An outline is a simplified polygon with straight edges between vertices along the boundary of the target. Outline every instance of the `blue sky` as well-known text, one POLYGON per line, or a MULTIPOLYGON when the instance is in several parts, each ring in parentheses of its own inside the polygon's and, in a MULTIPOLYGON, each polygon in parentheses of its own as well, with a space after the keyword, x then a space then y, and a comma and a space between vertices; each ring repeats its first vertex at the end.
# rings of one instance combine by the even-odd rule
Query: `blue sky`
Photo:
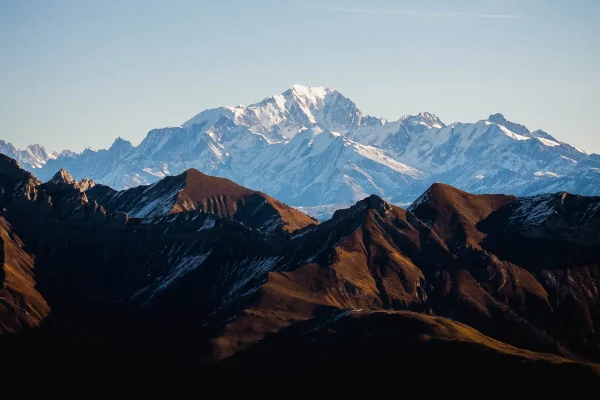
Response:
POLYGON ((498 112, 533 129, 542 128, 558 138, 591 152, 600 152, 600 132, 597 121, 600 107, 600 1, 594 0, 475 0, 267 1, 71 1, 3 0, 0 4, 0 137, 20 147, 38 142, 53 150, 108 147, 118 135, 137 144, 151 128, 179 125, 203 109, 223 105, 248 104, 284 90, 294 83, 329 86, 352 98, 364 112, 392 119, 422 111, 435 112, 445 123, 477 121, 498 112))

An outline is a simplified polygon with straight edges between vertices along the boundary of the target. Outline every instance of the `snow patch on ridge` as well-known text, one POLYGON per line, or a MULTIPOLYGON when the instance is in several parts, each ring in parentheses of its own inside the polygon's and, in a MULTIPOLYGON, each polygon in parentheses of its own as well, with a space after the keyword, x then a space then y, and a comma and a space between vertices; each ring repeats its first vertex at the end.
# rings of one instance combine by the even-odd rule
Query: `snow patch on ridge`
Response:
POLYGON ((179 259, 177 263, 169 272, 166 276, 161 279, 159 284, 154 291, 154 294, 163 291, 169 287, 173 282, 181 277, 186 274, 196 269, 212 254, 212 249, 210 251, 204 254, 193 256, 186 256, 179 259))
POLYGON ((424 174, 420 171, 414 168, 400 162, 389 156, 382 150, 375 147, 356 144, 356 151, 361 155, 376 162, 384 165, 392 169, 397 172, 408 175, 414 178, 423 178, 424 174))
POLYGON ((514 133, 507 128, 501 125, 497 124, 488 121, 484 121, 486 125, 494 125, 498 126, 503 133, 512 138, 518 141, 526 141, 531 139, 532 138, 528 137, 514 133))
POLYGON ((547 171, 539 171, 534 173, 534 176, 539 177, 543 177, 545 176, 555 178, 560 178, 560 175, 557 174, 553 172, 547 171))
POLYGON ((551 147, 561 146, 560 145, 560 143, 544 138, 538 137, 535 138, 538 140, 546 146, 551 147))
MULTIPOLYGON (((519 206, 511 219, 512 222, 516 224, 522 224, 523 227, 531 229, 540 225, 557 212, 554 205, 557 199, 557 195, 553 194, 547 194, 521 199, 519 206)), ((562 199, 564 200, 566 193, 562 193, 562 199)))
MULTIPOLYGON (((231 301, 239 296, 244 294, 239 292, 253 280, 262 275, 272 270, 279 260, 280 261, 284 256, 279 257, 257 258, 248 258, 235 263, 229 267, 233 272, 243 270, 244 274, 238 278, 232 286, 227 294, 223 297, 220 308, 221 309, 227 306, 231 301)), ((251 292, 256 288, 248 288, 246 293, 251 292)))
POLYGON ((137 207, 125 211, 128 215, 134 218, 149 219, 162 216, 168 214, 171 210, 178 194, 183 188, 183 184, 175 186, 168 192, 157 197, 150 201, 148 201, 151 197, 152 191, 162 182, 160 181, 150 186, 144 191, 140 200, 135 202, 137 207))
POLYGON ((211 229, 215 226, 216 222, 217 221, 209 216, 208 216, 201 227, 198 230, 197 228, 198 233, 200 231, 211 229))

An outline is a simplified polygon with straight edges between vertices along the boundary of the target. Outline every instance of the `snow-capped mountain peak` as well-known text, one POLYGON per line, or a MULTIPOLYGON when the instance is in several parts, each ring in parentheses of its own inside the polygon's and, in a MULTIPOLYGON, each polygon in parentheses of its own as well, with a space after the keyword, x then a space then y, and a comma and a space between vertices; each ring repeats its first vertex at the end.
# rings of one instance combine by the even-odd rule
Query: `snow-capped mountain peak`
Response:
POLYGON ((325 87, 309 87, 296 84, 281 94, 268 97, 259 102, 248 106, 222 107, 201 112, 183 124, 182 128, 189 128, 196 124, 211 125, 223 116, 230 118, 235 124, 248 127, 250 131, 265 138, 270 144, 290 141, 304 126, 319 125, 328 130, 346 132, 359 125, 363 115, 353 102, 336 91, 325 87))
POLYGON ((409 123, 415 125, 421 125, 427 128, 432 129, 440 129, 446 126, 437 116, 431 113, 427 112, 421 112, 416 115, 409 115, 403 116, 400 120, 403 122, 409 123))
POLYGON ((37 146, 21 151, 0 140, 0 151, 16 159, 43 179, 49 179, 58 168, 65 167, 78 179, 87 177, 120 189, 153 183, 166 176, 179 174, 192 167, 207 174, 223 177, 250 188, 262 191, 295 206, 336 208, 332 204, 347 204, 372 194, 399 203, 412 203, 432 182, 439 181, 475 193, 506 193, 524 196, 547 192, 566 191, 589 195, 600 194, 600 157, 588 155, 540 130, 534 132, 498 113, 473 123, 457 122, 447 126, 434 113, 426 112, 405 116, 395 121, 363 114, 352 100, 331 88, 295 85, 283 92, 246 106, 220 107, 202 111, 179 127, 151 130, 138 147, 118 138, 108 150, 93 151, 87 150, 79 154, 63 152, 54 159, 37 146))
POLYGON ((120 137, 118 137, 113 143, 109 149, 109 150, 114 151, 119 151, 121 152, 130 150, 133 146, 131 142, 120 137))
POLYGON ((15 146, 0 139, 0 153, 4 154, 17 160, 20 164, 29 169, 38 169, 43 167, 48 161, 56 158, 55 154, 49 154, 41 144, 28 145, 25 150, 19 150, 15 148, 15 146))
POLYGON ((288 91, 284 92, 284 95, 289 92, 293 93, 299 98, 303 99, 308 102, 315 105, 321 103, 325 100, 326 96, 334 92, 332 90, 322 86, 314 87, 305 86, 297 84, 294 84, 288 91))
POLYGON ((48 159, 56 158, 52 154, 48 154, 44 146, 37 144, 27 146, 26 151, 29 156, 43 166, 48 159))
POLYGON ((504 127, 516 134, 527 137, 531 137, 531 133, 528 128, 523 125, 512 122, 506 119, 503 114, 499 113, 495 113, 497 114, 490 115, 487 120, 488 121, 504 127))

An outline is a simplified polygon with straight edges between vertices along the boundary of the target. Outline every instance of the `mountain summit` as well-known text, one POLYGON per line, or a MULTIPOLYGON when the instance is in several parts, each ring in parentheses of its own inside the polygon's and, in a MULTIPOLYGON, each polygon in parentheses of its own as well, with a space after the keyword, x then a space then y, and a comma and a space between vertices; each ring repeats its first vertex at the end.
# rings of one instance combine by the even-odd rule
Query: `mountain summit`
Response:
POLYGON ((74 178, 63 168, 61 168, 50 180, 50 182, 57 184, 65 183, 66 184, 73 184, 76 182, 74 178))
POLYGON ((180 174, 191 168, 228 179, 319 215, 374 194, 398 204, 411 203, 434 182, 442 182, 472 193, 503 193, 523 196, 562 191, 585 195, 600 195, 600 163, 598 155, 589 155, 541 130, 532 130, 497 113, 476 122, 446 124, 433 114, 426 112, 404 116, 394 121, 364 114, 353 101, 334 89, 295 85, 283 92, 247 106, 220 107, 200 112, 181 126, 152 130, 137 147, 120 138, 107 150, 87 150, 80 154, 65 152, 58 155, 43 155, 42 149, 30 147, 25 154, 0 141, 0 151, 21 161, 22 165, 42 179, 50 179, 59 168, 67 168, 76 179, 91 177, 95 181, 121 190, 151 184, 167 176, 180 174))
POLYGON ((323 87, 309 87, 298 85, 294 85, 281 94, 268 97, 258 103, 247 106, 225 107, 202 112, 183 124, 182 128, 189 128, 196 124, 211 123, 221 116, 231 119, 235 124, 248 127, 251 131, 264 137, 271 143, 289 141, 302 127, 308 127, 315 124, 332 131, 346 131, 360 125, 363 115, 353 102, 336 91, 323 87))

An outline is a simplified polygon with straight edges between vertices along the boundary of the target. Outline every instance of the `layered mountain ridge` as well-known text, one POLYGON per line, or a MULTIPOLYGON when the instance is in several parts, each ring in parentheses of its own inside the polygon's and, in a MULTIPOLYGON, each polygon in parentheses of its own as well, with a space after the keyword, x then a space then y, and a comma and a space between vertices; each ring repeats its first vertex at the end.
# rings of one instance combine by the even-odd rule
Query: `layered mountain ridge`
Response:
POLYGON ((473 195, 441 183, 432 184, 407 211, 372 194, 320 224, 282 203, 229 181, 190 170, 148 186, 121 191, 75 179, 62 169, 45 184, 7 157, 0 157, 0 226, 4 247, 0 296, 2 333, 21 333, 0 340, 17 380, 32 374, 26 360, 48 358, 39 376, 77 376, 88 385, 111 381, 110 373, 125 373, 133 389, 164 384, 170 394, 181 389, 186 396, 232 380, 261 392, 295 387, 291 376, 335 387, 343 393, 352 393, 352 384, 341 389, 330 381, 358 379, 375 392, 430 374, 444 381, 469 373, 491 384, 491 376, 514 382, 542 382, 550 377, 563 377, 552 386, 553 391, 599 388, 600 339, 597 332, 600 319, 600 198, 560 193, 522 198, 508 195, 473 195), (125 371, 145 371, 142 386, 125 371), (57 354, 73 362, 74 367, 56 364, 57 354), (114 366, 98 369, 107 359, 124 366, 122 371, 114 366), (366 361, 375 375, 357 374, 366 361), (334 367, 322 375, 325 364, 334 367))
POLYGON ((87 150, 80 154, 69 152, 33 159, 26 158, 8 146, 0 146, 0 151, 21 161, 26 168, 46 181, 60 168, 66 168, 76 179, 91 178, 96 182, 120 189, 151 184, 166 176, 177 175, 193 167, 204 173, 229 179, 239 184, 265 193, 293 206, 319 214, 325 219, 331 215, 330 210, 355 202, 373 193, 395 204, 410 204, 434 182, 442 182, 473 193, 501 193, 525 196, 561 191, 587 195, 599 195, 600 163, 597 155, 590 155, 567 144, 540 130, 531 131, 525 126, 509 121, 501 114, 494 114, 479 122, 445 124, 432 114, 422 113, 392 121, 363 114, 353 101, 333 89, 295 85, 289 90, 248 106, 222 107, 203 111, 178 127, 152 130, 137 147, 119 137, 109 149, 97 151, 87 150))
POLYGON ((189 169, 179 176, 167 177, 153 185, 139 187, 119 192, 102 185, 97 185, 86 191, 87 196, 106 208, 124 212, 135 218, 148 219, 184 212, 197 210, 241 222, 249 227, 267 232, 279 230, 291 232, 316 222, 303 214, 262 193, 244 188, 227 179, 208 176, 194 169, 189 169))

